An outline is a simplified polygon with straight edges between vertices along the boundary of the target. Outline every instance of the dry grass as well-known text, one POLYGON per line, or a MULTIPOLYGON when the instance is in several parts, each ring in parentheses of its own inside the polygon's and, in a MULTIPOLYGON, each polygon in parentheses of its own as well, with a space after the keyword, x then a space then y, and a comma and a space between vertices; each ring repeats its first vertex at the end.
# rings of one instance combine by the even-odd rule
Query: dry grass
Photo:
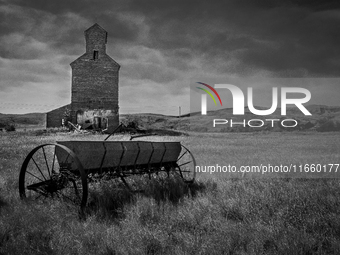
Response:
MULTIPOLYGON (((39 144, 59 140, 80 139, 103 140, 104 136, 71 135, 67 134, 52 134, 48 136, 13 134, 1 134, 0 193, 0 254, 288 254, 340 254, 340 183, 338 179, 301 179, 287 178, 283 179, 231 178, 227 175, 217 175, 201 174, 195 186, 189 187, 176 178, 152 180, 141 184, 145 192, 140 194, 132 194, 122 186, 120 182, 104 182, 99 185, 90 187, 91 196, 85 219, 79 217, 78 208, 71 204, 51 200, 42 204, 20 201, 18 194, 18 175, 21 164, 28 152, 39 144)), ((339 150, 339 137, 338 133, 312 134, 270 134, 262 134, 193 134, 188 137, 147 137, 148 140, 180 140, 191 149, 199 165, 220 164, 231 164, 235 165, 265 163, 277 164, 303 162, 340 163, 339 150)), ((128 140, 128 136, 119 136, 112 139, 124 139, 128 140)))

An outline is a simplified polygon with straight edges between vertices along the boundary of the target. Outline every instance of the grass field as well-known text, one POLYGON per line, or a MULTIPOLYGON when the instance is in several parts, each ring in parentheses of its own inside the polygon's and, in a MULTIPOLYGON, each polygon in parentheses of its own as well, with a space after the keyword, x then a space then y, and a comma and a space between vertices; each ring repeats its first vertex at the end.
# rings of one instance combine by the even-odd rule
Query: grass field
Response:
MULTIPOLYGON (((197 175, 197 182, 189 188, 178 179, 170 179, 162 182, 154 180, 144 184, 147 191, 143 194, 132 194, 115 182, 106 181, 91 190, 91 202, 86 211, 86 218, 80 216, 75 205, 57 200, 50 200, 44 203, 25 202, 19 199, 18 184, 19 170, 25 157, 35 146, 59 140, 103 140, 106 136, 98 135, 77 135, 66 133, 39 135, 35 133, 0 133, 0 254, 340 254, 340 182, 338 178, 301 179, 290 175, 285 178, 259 178, 261 175, 236 173, 231 175, 224 173, 216 174, 202 173, 197 175)), ((217 165, 233 165, 238 168, 243 165, 279 164, 340 164, 340 133, 297 133, 234 133, 212 134, 192 133, 188 136, 172 137, 147 137, 143 140, 168 141, 180 141, 192 151, 199 166, 217 165)), ((129 136, 113 136, 111 140, 128 140, 129 136)))

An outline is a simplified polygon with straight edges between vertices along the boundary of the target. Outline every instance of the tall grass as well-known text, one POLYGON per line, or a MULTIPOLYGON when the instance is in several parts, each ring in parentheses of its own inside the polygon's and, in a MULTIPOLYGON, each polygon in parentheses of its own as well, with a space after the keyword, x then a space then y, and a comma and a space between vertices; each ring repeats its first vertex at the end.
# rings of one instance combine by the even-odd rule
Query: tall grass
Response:
MULTIPOLYGON (((18 173, 21 163, 28 152, 38 144, 57 140, 78 139, 95 139, 102 140, 103 136, 74 136, 64 135, 34 136, 9 134, 1 136, 0 191, 0 254, 290 254, 340 254, 340 183, 338 179, 301 179, 287 178, 283 179, 229 178, 229 176, 200 174, 196 184, 188 186, 176 178, 158 178, 141 182, 140 187, 143 192, 132 193, 118 181, 105 181, 99 184, 91 184, 90 191, 89 205, 85 211, 86 217, 80 217, 78 208, 74 205, 56 200, 48 200, 44 203, 25 202, 18 198, 18 173)), ((335 134, 328 133, 322 136, 291 134, 264 134, 250 135, 236 134, 224 136, 217 134, 202 137, 194 134, 189 137, 159 137, 153 139, 174 140, 182 140, 194 153, 199 164, 213 164, 219 161, 234 164, 255 163, 263 161, 274 164, 304 160, 310 160, 339 163, 339 137, 335 134)), ((128 139, 124 135, 113 139, 128 139)))

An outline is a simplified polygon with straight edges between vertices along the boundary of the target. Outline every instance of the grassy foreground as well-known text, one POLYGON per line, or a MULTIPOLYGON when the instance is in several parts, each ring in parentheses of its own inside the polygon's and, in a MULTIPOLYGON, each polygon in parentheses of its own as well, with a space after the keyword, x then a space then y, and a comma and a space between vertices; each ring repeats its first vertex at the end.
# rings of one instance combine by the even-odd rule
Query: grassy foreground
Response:
MULTIPOLYGON (((20 133, 7 134, 3 133, 0 137, 0 254, 289 254, 340 254, 340 179, 254 178, 235 178, 222 174, 198 174, 198 183, 189 188, 176 178, 162 181, 153 180, 144 184, 146 188, 145 194, 132 194, 115 182, 104 182, 91 190, 92 200, 86 212, 86 219, 80 219, 77 208, 73 205, 56 201, 49 201, 43 204, 27 203, 19 199, 18 190, 18 178, 20 166, 29 151, 38 145, 59 140, 103 140, 104 136, 75 135, 63 134, 44 136, 20 133)), ((144 140, 180 141, 192 151, 197 160, 197 165, 230 164, 237 166, 266 163, 276 164, 303 163, 340 163, 340 137, 338 133, 274 133, 234 134, 193 134, 187 137, 148 137, 144 140)), ((118 136, 111 139, 128 140, 129 136, 118 136)))

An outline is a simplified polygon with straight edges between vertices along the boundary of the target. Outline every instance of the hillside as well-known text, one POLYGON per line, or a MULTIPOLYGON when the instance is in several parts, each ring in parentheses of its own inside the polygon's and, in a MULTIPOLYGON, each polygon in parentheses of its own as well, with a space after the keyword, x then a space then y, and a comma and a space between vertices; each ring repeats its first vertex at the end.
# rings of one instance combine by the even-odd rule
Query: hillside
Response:
MULTIPOLYGON (((202 116, 200 112, 191 113, 190 115, 184 115, 180 118, 171 116, 134 114, 129 116, 129 118, 145 128, 165 128, 178 130, 204 132, 238 132, 259 131, 263 130, 274 131, 313 130, 322 132, 325 131, 340 131, 340 107, 336 106, 312 105, 305 107, 311 112, 312 116, 305 116, 298 108, 287 108, 287 114, 285 117, 281 116, 281 110, 279 107, 273 114, 266 116, 259 116, 252 114, 246 106, 244 116, 234 116, 231 108, 227 108, 214 111, 209 111, 207 116, 202 116), (242 127, 242 125, 231 127, 227 125, 222 125, 218 128, 213 128, 212 125, 213 119, 226 119, 229 121, 240 122, 244 119, 247 121, 251 119, 259 119, 263 120, 265 124, 261 127, 257 128, 242 127), (280 121, 276 121, 273 128, 271 122, 265 121, 267 119, 277 119, 281 120, 286 119, 295 119, 299 124, 294 128, 286 128, 281 125, 280 121)), ((261 107, 256 107, 256 109, 261 109, 261 107)))
MULTIPOLYGON (((241 132, 266 130, 271 131, 280 131, 284 130, 289 131, 297 130, 324 131, 340 131, 340 106, 312 105, 305 107, 311 112, 312 116, 305 116, 298 108, 287 108, 287 116, 281 116, 281 109, 279 108, 272 114, 268 116, 259 116, 255 115, 246 107, 244 116, 233 116, 232 108, 226 108, 214 111, 209 111, 207 116, 201 116, 201 112, 196 112, 189 114, 183 115, 179 118, 178 116, 168 116, 160 114, 147 113, 129 114, 124 114, 120 115, 120 122, 133 122, 143 129, 170 129, 186 131, 207 132, 241 132), (240 125, 232 127, 226 125, 222 125, 218 128, 213 128, 212 123, 213 119, 225 119, 239 122, 244 120, 257 119, 262 119, 265 123, 262 127, 256 128, 243 127, 240 125), (264 120, 267 119, 295 119, 298 123, 297 128, 286 128, 281 125, 279 121, 275 122, 274 127, 271 127, 271 123, 264 120)), ((4 128, 7 124, 13 124, 17 127, 21 128, 34 127, 44 128, 45 125, 46 113, 30 113, 28 114, 0 114, 0 128, 4 128)), ((260 107, 254 107, 257 109, 265 109, 260 107)))
POLYGON ((45 124, 46 114, 44 113, 38 113, 18 114, 1 114, 0 112, 0 128, 4 128, 8 125, 14 125, 17 127, 42 126, 46 125, 45 124))

